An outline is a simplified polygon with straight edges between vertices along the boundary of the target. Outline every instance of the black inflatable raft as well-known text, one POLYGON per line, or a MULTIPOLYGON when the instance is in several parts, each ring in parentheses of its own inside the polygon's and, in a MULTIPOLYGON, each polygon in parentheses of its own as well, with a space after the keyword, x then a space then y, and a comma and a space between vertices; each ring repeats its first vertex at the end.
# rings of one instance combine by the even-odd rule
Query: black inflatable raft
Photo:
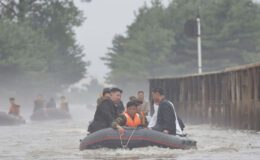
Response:
POLYGON ((118 131, 111 128, 107 128, 93 133, 87 136, 85 139, 81 140, 80 146, 80 150, 90 149, 105 148, 113 148, 111 149, 120 148, 131 148, 129 149, 141 147, 156 146, 165 148, 178 149, 185 149, 196 148, 196 141, 190 139, 186 137, 182 137, 178 136, 170 135, 160 132, 152 130, 146 129, 140 129, 126 128, 126 131, 124 135, 120 138, 118 131))
POLYGON ((17 116, 8 115, 8 114, 4 112, 0 112, 0 126, 16 125, 25 124, 25 120, 23 118, 15 117, 17 116))
POLYGON ((49 108, 47 109, 42 109, 35 112, 31 115, 31 120, 36 121, 55 120, 64 119, 70 119, 71 117, 71 115, 69 113, 56 108, 49 108))

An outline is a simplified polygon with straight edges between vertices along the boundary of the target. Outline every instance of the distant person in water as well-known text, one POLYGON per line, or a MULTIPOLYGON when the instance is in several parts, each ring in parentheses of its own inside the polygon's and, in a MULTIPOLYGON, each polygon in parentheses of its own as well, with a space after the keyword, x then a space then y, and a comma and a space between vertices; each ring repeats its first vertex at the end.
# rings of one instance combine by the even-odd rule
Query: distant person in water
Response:
POLYGON ((10 105, 8 114, 18 117, 22 117, 20 115, 20 105, 17 105, 15 101, 15 98, 12 97, 9 99, 10 105))
POLYGON ((94 119, 90 125, 89 124, 88 131, 91 133, 95 132, 102 129, 111 127, 111 123, 119 116, 120 112, 118 108, 121 102, 121 100, 122 90, 118 88, 112 88, 110 91, 110 97, 107 99, 105 99, 100 103, 95 112, 94 119))
POLYGON ((33 112, 34 112, 44 109, 45 105, 45 101, 42 95, 38 95, 35 101, 34 102, 34 107, 33 112))
POLYGON ((49 108, 56 108, 56 103, 54 99, 54 98, 51 97, 47 103, 46 106, 47 110, 49 108))
POLYGON ((147 123, 148 125, 146 118, 142 114, 138 113, 137 105, 136 101, 129 101, 127 104, 127 106, 126 111, 113 121, 112 126, 112 128, 117 129, 119 130, 120 135, 123 135, 125 131, 123 127, 123 126, 127 127, 131 127, 135 128, 140 127, 147 127, 147 123))
POLYGON ((104 88, 102 94, 97 100, 97 106, 99 106, 103 100, 108 99, 109 99, 111 95, 110 94, 110 88, 104 88))
POLYGON ((67 101, 65 96, 61 96, 60 101, 61 99, 60 105, 60 109, 64 111, 69 112, 69 105, 67 101))

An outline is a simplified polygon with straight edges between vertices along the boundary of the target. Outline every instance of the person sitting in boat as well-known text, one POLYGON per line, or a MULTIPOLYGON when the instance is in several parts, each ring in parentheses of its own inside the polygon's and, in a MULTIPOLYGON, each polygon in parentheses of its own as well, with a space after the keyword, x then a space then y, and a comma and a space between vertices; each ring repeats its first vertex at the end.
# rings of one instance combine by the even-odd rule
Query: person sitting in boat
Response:
POLYGON ((11 97, 9 100, 10 104, 10 106, 8 114, 18 117, 22 117, 20 115, 20 105, 17 105, 15 102, 15 98, 11 97))
POLYGON ((34 107, 33 111, 35 114, 36 111, 44 109, 45 103, 45 101, 42 95, 38 95, 35 101, 34 102, 34 107))
POLYGON ((110 88, 104 88, 102 94, 97 100, 97 106, 99 106, 103 100, 108 99, 110 99, 110 88))
POLYGON ((129 101, 127 104, 127 108, 125 112, 119 116, 116 120, 114 120, 112 124, 112 128, 117 129, 121 135, 124 134, 124 128, 122 126, 137 128, 138 127, 147 127, 148 121, 147 123, 146 117, 139 113, 138 112, 137 105, 136 101, 129 101))
POLYGON ((102 129, 111 127, 111 123, 119 116, 120 112, 120 111, 118 108, 118 107, 121 102, 121 100, 122 90, 118 88, 112 88, 110 91, 110 98, 106 99, 104 99, 101 103, 96 109, 94 116, 94 119, 90 124, 88 128, 89 133, 92 133, 102 129))
POLYGON ((47 110, 49 108, 56 108, 56 103, 54 99, 54 98, 51 97, 46 105, 47 110))
POLYGON ((69 105, 67 101, 65 96, 61 96, 60 101, 61 99, 60 105, 60 109, 66 112, 69 112, 69 105))
POLYGON ((173 105, 170 101, 165 98, 163 89, 159 88, 156 88, 152 90, 152 95, 154 102, 159 102, 159 104, 157 116, 157 120, 155 125, 152 129, 163 132, 168 134, 177 135, 175 134, 181 135, 183 134, 177 118, 177 115, 175 109, 173 105))

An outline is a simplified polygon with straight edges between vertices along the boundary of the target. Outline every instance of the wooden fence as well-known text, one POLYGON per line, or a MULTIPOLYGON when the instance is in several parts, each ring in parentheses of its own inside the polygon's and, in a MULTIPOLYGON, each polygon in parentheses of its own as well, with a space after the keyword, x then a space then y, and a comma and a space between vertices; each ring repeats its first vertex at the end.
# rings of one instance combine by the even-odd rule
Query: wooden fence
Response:
POLYGON ((254 64, 241 67, 228 69, 222 72, 217 72, 198 75, 193 75, 171 78, 166 78, 150 79, 150 90, 155 87, 159 87, 164 89, 166 97, 170 100, 174 102, 177 112, 186 122, 199 124, 208 123, 219 126, 237 129, 241 129, 260 130, 260 64, 254 64))

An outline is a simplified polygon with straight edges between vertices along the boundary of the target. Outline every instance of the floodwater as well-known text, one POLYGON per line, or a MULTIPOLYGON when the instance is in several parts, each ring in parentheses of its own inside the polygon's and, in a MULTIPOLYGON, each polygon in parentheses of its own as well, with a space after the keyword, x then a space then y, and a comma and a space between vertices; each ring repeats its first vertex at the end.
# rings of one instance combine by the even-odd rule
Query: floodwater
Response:
MULTIPOLYGON (((187 150, 177 150, 165 149, 154 147, 142 148, 130 150, 116 149, 118 150, 104 149, 79 151, 79 143, 86 135, 86 130, 89 120, 91 120, 93 116, 93 111, 89 111, 86 107, 77 105, 70 108, 73 116, 73 120, 66 120, 46 122, 33 122, 27 121, 27 124, 19 126, 10 126, 0 127, 0 160, 74 160, 97 159, 135 160, 135 159, 150 160, 152 159, 157 160, 161 159, 174 160, 235 160, 239 159, 254 160, 260 160, 260 132, 246 131, 240 131, 221 129, 205 125, 187 126, 186 131, 189 134, 190 138, 197 140, 198 144, 197 149, 187 150)), ((27 119, 29 119, 29 115, 24 114, 27 119)))

